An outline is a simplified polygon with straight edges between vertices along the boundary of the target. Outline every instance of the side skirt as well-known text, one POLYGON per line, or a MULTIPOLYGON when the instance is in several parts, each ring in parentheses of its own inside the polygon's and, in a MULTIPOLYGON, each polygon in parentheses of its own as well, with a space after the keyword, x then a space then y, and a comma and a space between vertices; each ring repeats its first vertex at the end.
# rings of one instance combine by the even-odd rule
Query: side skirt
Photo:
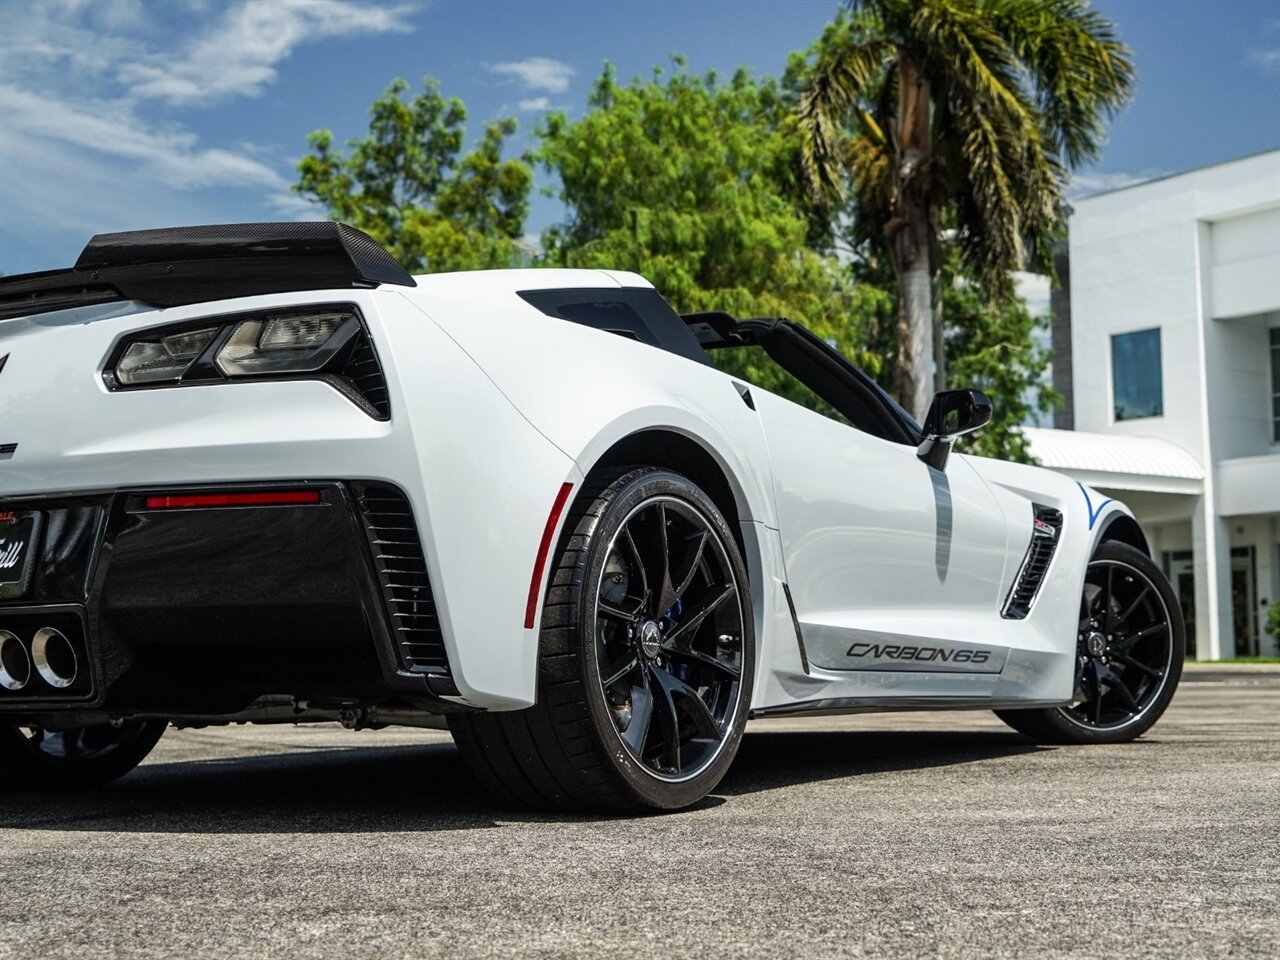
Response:
POLYGON ((774 717, 802 715, 838 715, 863 713, 952 710, 1033 709, 1068 705, 1071 701, 1053 700, 994 699, 985 697, 941 698, 871 698, 852 697, 817 699, 754 709, 749 719, 764 719, 774 717))

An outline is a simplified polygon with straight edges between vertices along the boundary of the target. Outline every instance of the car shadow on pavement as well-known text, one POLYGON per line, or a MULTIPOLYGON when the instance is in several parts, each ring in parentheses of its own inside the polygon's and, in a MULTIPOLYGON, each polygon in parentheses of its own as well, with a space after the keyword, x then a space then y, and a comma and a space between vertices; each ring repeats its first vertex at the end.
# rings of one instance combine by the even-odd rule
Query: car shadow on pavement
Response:
POLYGON ((745 737, 736 760, 716 792, 730 797, 804 783, 872 775, 886 772, 922 770, 1028 754, 1046 750, 1012 731, 810 731, 754 732, 745 737))
MULTIPOLYGON (((492 799, 472 777, 452 743, 296 751, 202 760, 146 763, 111 787, 68 793, 0 792, 0 829, 62 831, 243 834, 306 833, 385 833, 496 828, 506 823, 558 822, 583 818, 515 810, 492 799)), ((724 799, 799 784, 984 761, 1041 750, 1015 734, 972 732, 804 732, 752 733, 746 737, 730 773, 714 793, 692 809, 704 810, 732 801, 724 799)))

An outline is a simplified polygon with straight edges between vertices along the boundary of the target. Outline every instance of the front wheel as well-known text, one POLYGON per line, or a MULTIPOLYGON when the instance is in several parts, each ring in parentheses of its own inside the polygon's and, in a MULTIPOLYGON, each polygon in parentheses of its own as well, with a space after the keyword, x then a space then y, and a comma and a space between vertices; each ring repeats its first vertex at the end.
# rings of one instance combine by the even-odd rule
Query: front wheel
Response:
POLYGON ((580 492, 561 540, 542 617, 538 696, 536 706, 515 713, 451 714, 448 723, 471 770, 500 798, 532 806, 578 810, 675 809, 698 801, 718 784, 737 751, 747 718, 755 655, 750 600, 744 563, 731 529, 711 499, 686 478, 664 469, 640 468, 603 479, 580 492))
POLYGON ((167 722, 160 720, 134 720, 119 725, 105 724, 52 731, 38 727, 0 726, 0 786, 18 789, 70 789, 100 786, 120 778, 135 768, 151 751, 167 727, 167 722))
POLYGON ((1143 734, 1159 719, 1173 698, 1181 675, 1185 651, 1185 629, 1178 601, 1159 567, 1144 553, 1126 544, 1108 540, 1099 547, 1087 569, 1078 623, 1076 684, 1071 704, 1051 709, 995 711, 999 717, 1015 729, 1040 742, 1061 744, 1128 742, 1143 734))

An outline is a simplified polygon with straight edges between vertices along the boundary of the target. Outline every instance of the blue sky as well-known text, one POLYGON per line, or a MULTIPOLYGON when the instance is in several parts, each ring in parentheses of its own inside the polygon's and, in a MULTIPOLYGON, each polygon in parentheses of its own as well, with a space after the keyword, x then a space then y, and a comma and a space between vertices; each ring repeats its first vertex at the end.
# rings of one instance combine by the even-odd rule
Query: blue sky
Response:
MULTIPOLYGON (((668 62, 670 52, 685 53, 693 70, 780 72, 789 51, 807 46, 836 9, 835 0, 630 0, 522 0, 0 0, 0 271, 10 274, 68 265, 95 232, 189 223, 295 218, 313 215, 288 189, 308 131, 329 126, 341 140, 364 133, 368 106, 394 76, 438 76, 445 92, 466 100, 475 132, 485 119, 511 114, 521 119, 520 149, 547 107, 581 112, 592 81, 607 59, 627 78, 668 62)), ((1101 163, 1076 175, 1075 191, 1089 192, 1280 146, 1280 4, 1272 0, 1101 0, 1097 4, 1134 49, 1140 76, 1136 100, 1116 124, 1101 163)), ((528 226, 534 234, 559 218, 556 202, 538 197, 528 226)))

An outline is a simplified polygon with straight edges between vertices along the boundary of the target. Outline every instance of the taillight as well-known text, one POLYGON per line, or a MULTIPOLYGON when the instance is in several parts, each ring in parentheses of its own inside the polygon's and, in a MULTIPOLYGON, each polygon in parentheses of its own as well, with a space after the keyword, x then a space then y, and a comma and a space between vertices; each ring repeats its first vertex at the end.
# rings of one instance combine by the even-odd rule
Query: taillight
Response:
POLYGON ((142 331, 119 342, 106 362, 102 377, 110 390, 205 385, 249 380, 315 378, 336 388, 370 416, 384 421, 391 417, 385 379, 370 337, 355 305, 332 304, 237 314, 142 331))
POLYGON ((244 506, 320 504, 322 494, 317 490, 297 490, 293 491, 262 491, 161 495, 149 495, 145 497, 145 508, 149 510, 206 508, 244 506))
POLYGON ((140 339, 131 343, 115 366, 115 377, 123 385, 130 386, 139 384, 178 381, 213 338, 219 328, 214 326, 196 330, 184 331, 153 339, 140 339))
POLYGON ((216 354, 215 362, 220 371, 227 376, 242 377, 316 372, 324 368, 340 349, 348 344, 359 331, 358 321, 350 312, 337 313, 300 314, 242 321, 216 354))

